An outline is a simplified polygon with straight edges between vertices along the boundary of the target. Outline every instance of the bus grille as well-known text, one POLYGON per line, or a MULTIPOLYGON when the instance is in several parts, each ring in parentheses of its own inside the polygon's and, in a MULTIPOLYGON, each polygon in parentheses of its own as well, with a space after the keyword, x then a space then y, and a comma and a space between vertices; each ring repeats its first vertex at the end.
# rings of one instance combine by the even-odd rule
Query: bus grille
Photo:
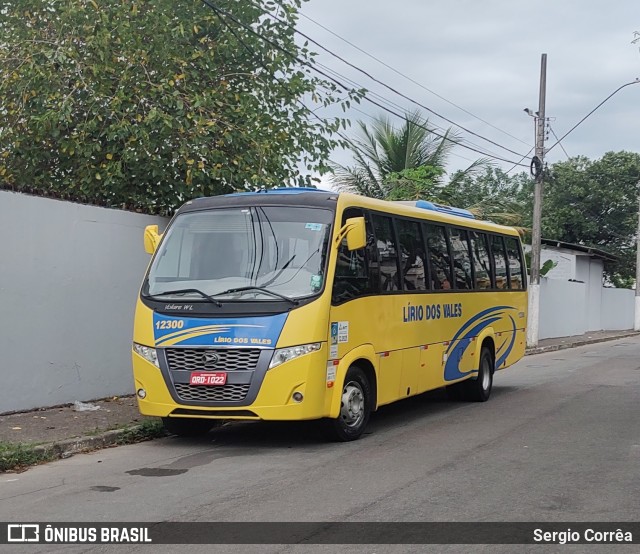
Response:
POLYGON ((255 370, 260 355, 261 349, 234 349, 170 348, 165 350, 168 365, 170 370, 175 371, 200 371, 204 370, 213 371, 218 370, 222 371, 255 370), (204 358, 205 354, 215 354, 218 359, 214 363, 210 362, 206 362, 204 358))
POLYGON ((177 395, 182 399, 180 400, 189 401, 217 402, 222 401, 239 401, 245 398, 250 388, 250 384, 228 384, 220 386, 202 386, 179 383, 174 384, 177 395))

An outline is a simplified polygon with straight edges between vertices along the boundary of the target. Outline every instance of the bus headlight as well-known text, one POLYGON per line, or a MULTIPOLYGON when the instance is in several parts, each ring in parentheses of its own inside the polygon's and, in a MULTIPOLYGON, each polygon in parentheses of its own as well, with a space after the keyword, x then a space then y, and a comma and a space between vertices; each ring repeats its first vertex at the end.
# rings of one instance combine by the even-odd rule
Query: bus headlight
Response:
POLYGON ((133 350, 142 357, 146 360, 154 365, 159 368, 159 366, 156 349, 138 344, 133 342, 133 350))
POLYGON ((312 352, 320 350, 321 346, 321 343, 310 343, 310 344, 278 349, 275 350, 269 366, 269 369, 276 367, 287 361, 291 360, 312 352))

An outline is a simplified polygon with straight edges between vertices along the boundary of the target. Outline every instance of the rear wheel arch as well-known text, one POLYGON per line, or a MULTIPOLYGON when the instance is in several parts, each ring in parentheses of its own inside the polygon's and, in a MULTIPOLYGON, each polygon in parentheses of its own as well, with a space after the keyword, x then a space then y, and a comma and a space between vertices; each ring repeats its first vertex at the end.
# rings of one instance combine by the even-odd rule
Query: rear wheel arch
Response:
POLYGON ((495 352, 495 344, 494 340, 492 336, 488 336, 483 339, 481 345, 480 352, 482 352, 482 349, 486 348, 490 351, 492 358, 493 362, 492 367, 492 373, 496 372, 495 371, 495 361, 496 357, 495 352))

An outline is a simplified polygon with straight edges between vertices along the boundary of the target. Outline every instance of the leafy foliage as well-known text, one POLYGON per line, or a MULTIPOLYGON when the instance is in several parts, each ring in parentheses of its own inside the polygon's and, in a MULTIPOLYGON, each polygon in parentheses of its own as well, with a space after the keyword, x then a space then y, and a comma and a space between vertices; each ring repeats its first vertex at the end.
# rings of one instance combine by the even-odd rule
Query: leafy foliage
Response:
POLYGON ((628 286, 635 273, 635 239, 638 217, 638 184, 640 180, 640 153, 623 152, 607 152, 600 160, 592 161, 584 157, 573 158, 569 161, 554 164, 545 185, 543 205, 543 236, 563 241, 597 247, 620 257, 618 261, 605 263, 605 268, 610 279, 615 285, 628 286))
MULTIPOLYGON (((417 111, 406 114, 404 121, 399 128, 394 127, 386 116, 379 117, 369 126, 363 122, 359 122, 361 138, 354 140, 350 145, 355 161, 353 166, 335 165, 332 182, 340 189, 380 199, 409 200, 420 198, 436 200, 434 197, 445 184, 446 166, 447 159, 460 137, 450 130, 441 137, 432 133, 430 123, 417 111)), ((478 160, 464 173, 469 174, 486 165, 486 160, 478 160)))
POLYGON ((0 15, 0 187, 102 205, 166 214, 191 197, 232 192, 258 186, 312 183, 298 170, 300 158, 308 171, 325 172, 327 155, 340 141, 331 137, 346 122, 340 118, 324 119, 314 117, 309 109, 359 98, 355 91, 343 91, 312 75, 313 54, 304 46, 295 45, 293 29, 264 15, 277 9, 279 18, 295 25, 301 0, 255 0, 251 2, 219 0, 215 3, 270 42, 206 7, 202 2, 181 0, 18 0, 1 3, 0 15))
POLYGON ((531 226, 533 190, 533 181, 524 173, 510 176, 499 168, 487 167, 482 174, 467 174, 460 172, 454 174, 451 181, 441 193, 441 199, 444 203, 469 209, 479 218, 493 221, 500 224, 515 226, 525 230, 531 226))
POLYGON ((445 172, 443 168, 430 165, 421 165, 417 167, 404 169, 399 172, 394 172, 387 175, 384 180, 384 184, 387 191, 386 199, 391 200, 415 200, 432 198, 436 198, 440 191, 441 186, 439 184, 445 172))

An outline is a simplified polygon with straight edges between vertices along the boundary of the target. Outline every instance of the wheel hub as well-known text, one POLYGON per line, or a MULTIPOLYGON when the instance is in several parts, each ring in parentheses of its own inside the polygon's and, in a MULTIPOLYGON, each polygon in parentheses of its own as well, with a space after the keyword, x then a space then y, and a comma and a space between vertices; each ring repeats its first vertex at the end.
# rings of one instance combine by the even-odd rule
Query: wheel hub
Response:
POLYGON ((364 417, 364 395, 358 383, 350 382, 345 385, 343 390, 341 404, 341 411, 340 415, 345 424, 351 427, 358 425, 364 417))

